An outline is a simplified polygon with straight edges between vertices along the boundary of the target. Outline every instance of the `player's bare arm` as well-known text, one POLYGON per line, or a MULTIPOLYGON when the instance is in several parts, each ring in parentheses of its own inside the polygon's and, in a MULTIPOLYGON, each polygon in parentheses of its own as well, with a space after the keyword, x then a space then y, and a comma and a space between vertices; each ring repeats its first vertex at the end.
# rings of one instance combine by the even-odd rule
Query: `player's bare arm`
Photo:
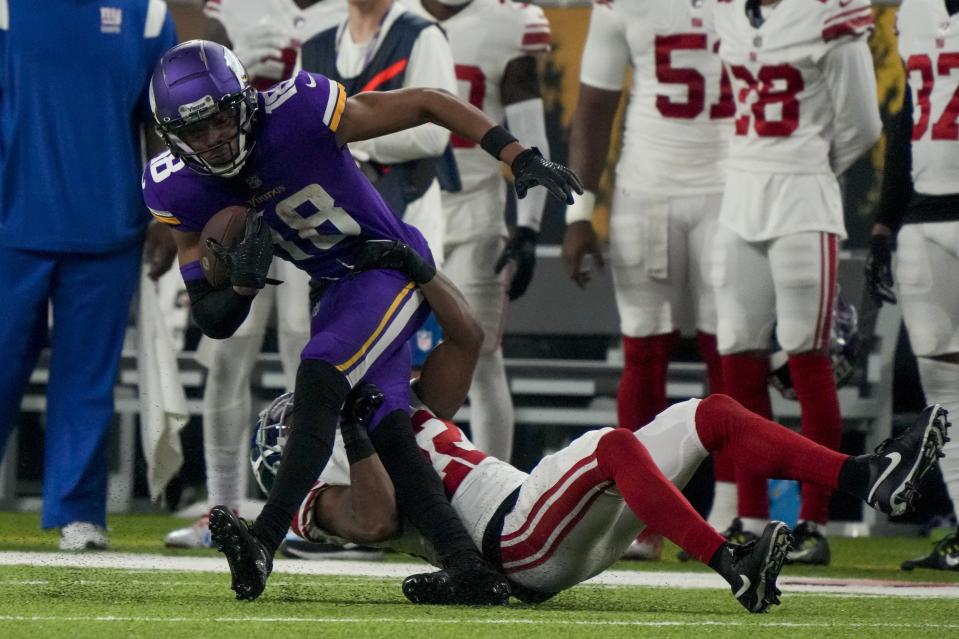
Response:
POLYGON ((339 426, 349 467, 350 485, 331 485, 322 487, 314 503, 313 516, 320 528, 338 537, 358 543, 370 543, 384 541, 396 535, 399 530, 396 496, 393 483, 369 439, 367 429, 376 411, 382 404, 384 397, 376 386, 362 382, 350 392, 343 405, 339 426))
POLYGON ((583 263, 584 257, 590 254, 597 267, 603 267, 603 260, 597 236, 592 226, 591 219, 594 197, 590 197, 598 191, 609 147, 613 121, 618 107, 622 92, 596 88, 581 83, 577 106, 572 119, 570 139, 570 166, 581 178, 588 196, 577 200, 573 210, 567 212, 567 227, 562 248, 562 257, 568 276, 582 288, 591 280, 591 272, 583 263))
POLYGON ((443 331, 444 340, 432 350, 424 363, 421 375, 415 385, 416 394, 440 419, 452 419, 466 399, 484 337, 482 329, 462 295, 452 282, 440 272, 432 280, 419 286, 443 331))
POLYGON ((572 192, 582 193, 582 186, 577 176, 565 167, 546 160, 535 150, 525 148, 503 128, 497 125, 480 110, 446 91, 439 89, 412 87, 393 91, 377 92, 365 92, 348 98, 336 134, 337 143, 344 145, 352 141, 364 140, 431 123, 447 128, 452 132, 482 145, 484 149, 512 168, 518 197, 523 198, 530 187, 537 185, 543 186, 559 199, 572 203, 572 192))

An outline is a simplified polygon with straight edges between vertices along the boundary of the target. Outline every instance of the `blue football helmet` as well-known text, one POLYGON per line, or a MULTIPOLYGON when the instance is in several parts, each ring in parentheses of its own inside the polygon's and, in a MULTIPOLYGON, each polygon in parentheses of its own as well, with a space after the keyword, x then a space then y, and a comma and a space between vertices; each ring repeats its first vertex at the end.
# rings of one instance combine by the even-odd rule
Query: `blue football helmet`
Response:
POLYGON ((293 392, 287 392, 279 397, 267 408, 260 412, 252 437, 250 455, 250 461, 255 479, 264 494, 269 494, 281 462, 283 450, 286 444, 292 424, 293 392))
POLYGON ((239 172, 254 146, 254 125, 258 107, 257 92, 249 83, 246 72, 232 51, 218 44, 202 40, 190 40, 169 49, 160 59, 151 78, 149 96, 151 109, 159 134, 174 155, 195 171, 204 174, 232 177, 239 172), (207 148, 195 149, 196 141, 202 139, 207 148))
MULTIPOLYGON (((862 343, 858 331, 858 314, 855 307, 847 302, 837 289, 833 308, 829 350, 837 390, 848 384, 854 374, 862 343)), ((770 357, 770 368, 769 383, 780 392, 783 397, 789 400, 798 400, 788 365, 788 354, 781 347, 776 338, 774 329, 772 340, 772 353, 770 357)))

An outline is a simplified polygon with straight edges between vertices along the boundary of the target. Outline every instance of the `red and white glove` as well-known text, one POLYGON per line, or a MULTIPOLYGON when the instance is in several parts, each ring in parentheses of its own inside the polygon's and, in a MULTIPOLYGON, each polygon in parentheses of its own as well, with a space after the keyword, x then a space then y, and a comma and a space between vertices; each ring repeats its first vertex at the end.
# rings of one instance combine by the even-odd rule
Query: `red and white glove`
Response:
POLYGON ((237 34, 233 41, 233 51, 244 66, 254 87, 263 89, 291 76, 300 44, 293 36, 293 28, 285 28, 279 25, 268 17, 264 17, 252 27, 237 34))

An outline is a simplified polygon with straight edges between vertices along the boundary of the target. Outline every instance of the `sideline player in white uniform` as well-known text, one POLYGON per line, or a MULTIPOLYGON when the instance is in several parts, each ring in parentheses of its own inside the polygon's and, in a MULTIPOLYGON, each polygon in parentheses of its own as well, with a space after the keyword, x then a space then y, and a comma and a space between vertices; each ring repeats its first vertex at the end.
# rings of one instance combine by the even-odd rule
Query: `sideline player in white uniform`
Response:
MULTIPOLYGON (((834 450, 839 446, 842 423, 831 362, 827 352, 835 292, 837 243, 846 236, 838 177, 876 141, 881 130, 872 60, 866 39, 874 25, 869 0, 726 0, 715 3, 715 26, 720 39, 720 55, 730 72, 737 111, 714 255, 713 273, 718 311, 718 344, 723 366, 724 391, 758 414, 771 416, 768 385, 769 351, 774 324, 779 345, 789 354, 789 368, 801 408, 802 434, 834 450)), ((831 556, 821 525, 827 521, 830 490, 810 484, 802 486, 803 500, 791 561, 826 564, 831 556)), ((758 533, 768 516, 767 476, 749 466, 737 468, 739 514, 746 532, 758 533)))
MULTIPOLYGON (((567 209, 567 228, 562 252, 569 276, 584 287, 590 276, 583 259, 590 254, 597 265, 602 266, 600 247, 591 222, 595 196, 605 164, 613 121, 623 90, 625 72, 630 65, 633 73, 621 158, 617 166, 610 221, 612 269, 623 338, 624 368, 617 397, 618 423, 635 429, 644 426, 667 406, 666 385, 667 368, 682 331, 695 328, 700 353, 707 366, 710 392, 721 392, 721 369, 716 344, 716 317, 714 293, 708 279, 708 245, 715 233, 725 177, 725 161, 735 108, 729 82, 717 55, 711 3, 667 0, 595 3, 581 65, 580 92, 571 132, 570 163, 583 178, 588 193, 567 209)), ((710 523, 721 528, 736 514, 734 469, 721 455, 715 460, 717 485, 710 523)), ((659 558, 659 540, 654 539, 629 551, 635 558, 659 558)))
MULTIPOLYGON (((911 485, 935 463, 948 428, 944 409, 930 406, 906 434, 885 444, 881 454, 850 457, 828 449, 752 413, 727 396, 715 395, 703 400, 693 399, 669 408, 640 431, 606 428, 587 433, 559 452, 546 457, 528 474, 475 448, 455 425, 421 407, 412 417, 418 444, 441 478, 451 502, 478 548, 509 577, 513 594, 526 602, 540 602, 609 568, 644 526, 658 530, 728 580, 735 597, 751 612, 760 612, 779 602, 775 581, 789 545, 789 531, 781 521, 768 525, 758 543, 743 548, 730 544, 703 520, 679 491, 709 453, 721 450, 768 473, 843 490, 886 512, 908 510, 918 497, 911 485), (886 458, 895 452, 903 456, 903 463, 893 464, 886 458)), ((346 403, 332 458, 295 516, 293 528, 305 538, 317 540, 377 542, 436 561, 434 553, 408 525, 402 538, 390 539, 399 532, 392 485, 365 435, 365 422, 375 409, 376 388, 360 386, 346 403)), ((451 343, 461 342, 469 352, 473 323, 466 304, 456 303, 455 290, 441 275, 420 286, 451 343)), ((284 420, 292 403, 288 394, 262 413, 253 458, 258 476, 267 485, 280 463, 285 434, 284 420)), ((416 394, 428 400, 434 382, 447 385, 448 396, 462 398, 466 389, 449 389, 449 379, 470 378, 471 358, 462 356, 430 370, 430 361, 415 388, 416 394)), ((442 573, 410 576, 403 590, 416 603, 445 603, 453 594, 442 580, 432 581, 433 589, 424 589, 421 582, 442 573), (405 588, 412 580, 418 597, 405 588)), ((444 414, 455 410, 455 406, 443 406, 444 414)))
MULTIPOLYGON (((204 336, 197 350, 197 360, 208 369, 203 401, 203 434, 208 504, 224 504, 238 511, 245 495, 247 483, 245 442, 252 415, 250 383, 253 370, 263 342, 270 314, 275 304, 279 352, 287 389, 293 388, 301 350, 309 338, 309 276, 285 260, 276 260, 271 276, 283 281, 282 287, 268 287, 256 297, 248 317, 232 337, 225 340, 214 340, 204 336)), ((300 44, 317 32, 334 25, 346 14, 346 3, 342 0, 209 0, 203 9, 207 17, 206 38, 233 47, 249 74, 253 85, 262 90, 293 75, 300 44)), ((165 546, 177 548, 201 548, 211 546, 207 515, 203 515, 190 526, 171 531, 165 538, 165 546)))
MULTIPOLYGON (((959 67, 959 0, 905 0, 898 10, 898 48, 905 67, 907 83, 903 109, 893 121, 887 140, 883 191, 872 233, 872 248, 866 271, 867 283, 877 302, 896 303, 892 277, 890 240, 898 232, 898 255, 895 269, 906 327, 918 362, 921 381, 927 401, 940 403, 949 410, 959 410, 959 188, 956 183, 959 167, 959 76, 952 71, 959 67)), ((903 570, 917 567, 959 571, 959 529, 938 542, 929 555, 902 563, 903 570)), ((955 438, 943 447, 945 458, 939 462, 954 512, 959 513, 959 439, 955 438)))
MULTIPOLYGON (((535 190, 517 202, 517 226, 510 240, 505 222, 506 192, 500 168, 479 146, 453 135, 452 141, 463 190, 442 195, 445 226, 443 271, 463 293, 483 327, 485 338, 470 392, 470 426, 474 439, 480 447, 505 460, 511 457, 514 425, 512 401, 506 376, 501 345, 507 299, 514 300, 523 295, 533 276, 536 243, 546 195, 535 190), (504 269, 508 261, 514 262, 515 269, 504 269)), ((536 57, 549 51, 549 23, 539 6, 496 0, 411 0, 412 9, 431 19, 438 20, 447 34, 455 63, 459 97, 484 111, 493 121, 506 122, 510 132, 549 155, 536 57)))

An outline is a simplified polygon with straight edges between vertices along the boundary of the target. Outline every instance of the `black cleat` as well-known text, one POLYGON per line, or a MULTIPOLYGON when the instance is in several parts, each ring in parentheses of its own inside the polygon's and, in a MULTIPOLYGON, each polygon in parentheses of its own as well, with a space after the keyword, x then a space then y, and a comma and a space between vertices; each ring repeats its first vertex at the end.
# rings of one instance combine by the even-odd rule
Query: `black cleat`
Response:
MULTIPOLYGON (((751 532, 744 530, 741 519, 737 517, 732 520, 729 527, 720 533, 728 543, 736 545, 744 545, 759 538, 757 535, 751 532)), ((677 559, 681 562, 686 562, 692 559, 692 555, 681 549, 677 554, 677 559)))
POLYGON ((776 581, 784 563, 793 537, 789 529, 783 522, 774 521, 768 524, 761 535, 755 540, 740 546, 728 544, 724 547, 725 552, 721 559, 722 565, 719 572, 729 583, 734 597, 751 613, 759 613, 766 612, 770 605, 779 605, 781 592, 776 586, 776 581))
POLYGON ((867 503, 883 513, 898 516, 913 510, 920 496, 918 485, 921 479, 942 455, 941 448, 946 441, 949 424, 946 410, 939 405, 932 405, 925 408, 913 426, 897 438, 884 440, 874 454, 857 458, 870 464, 870 481, 866 498, 867 503))
POLYGON ((266 582, 272 570, 273 558, 266 548, 252 533, 247 522, 241 519, 228 508, 224 506, 216 506, 210 512, 209 523, 212 540, 217 550, 224 553, 229 563, 232 577, 231 588, 235 591, 237 600, 254 600, 261 595, 265 588, 266 582))
POLYGON ((402 589, 404 594, 411 603, 441 605, 467 605, 480 606, 505 605, 508 601, 511 591, 509 584, 504 576, 484 565, 478 563, 472 566, 453 566, 436 572, 415 574, 408 577, 403 581, 402 589))
POLYGON ((819 530, 819 525, 814 522, 803 521, 799 524, 793 532, 793 540, 787 556, 787 564, 828 565, 831 559, 831 554, 827 538, 819 530))
POLYGON ((923 568, 948 571, 959 572, 959 528, 935 544, 934 548, 930 554, 916 559, 904 561, 901 565, 902 570, 910 571, 916 568, 923 568))

